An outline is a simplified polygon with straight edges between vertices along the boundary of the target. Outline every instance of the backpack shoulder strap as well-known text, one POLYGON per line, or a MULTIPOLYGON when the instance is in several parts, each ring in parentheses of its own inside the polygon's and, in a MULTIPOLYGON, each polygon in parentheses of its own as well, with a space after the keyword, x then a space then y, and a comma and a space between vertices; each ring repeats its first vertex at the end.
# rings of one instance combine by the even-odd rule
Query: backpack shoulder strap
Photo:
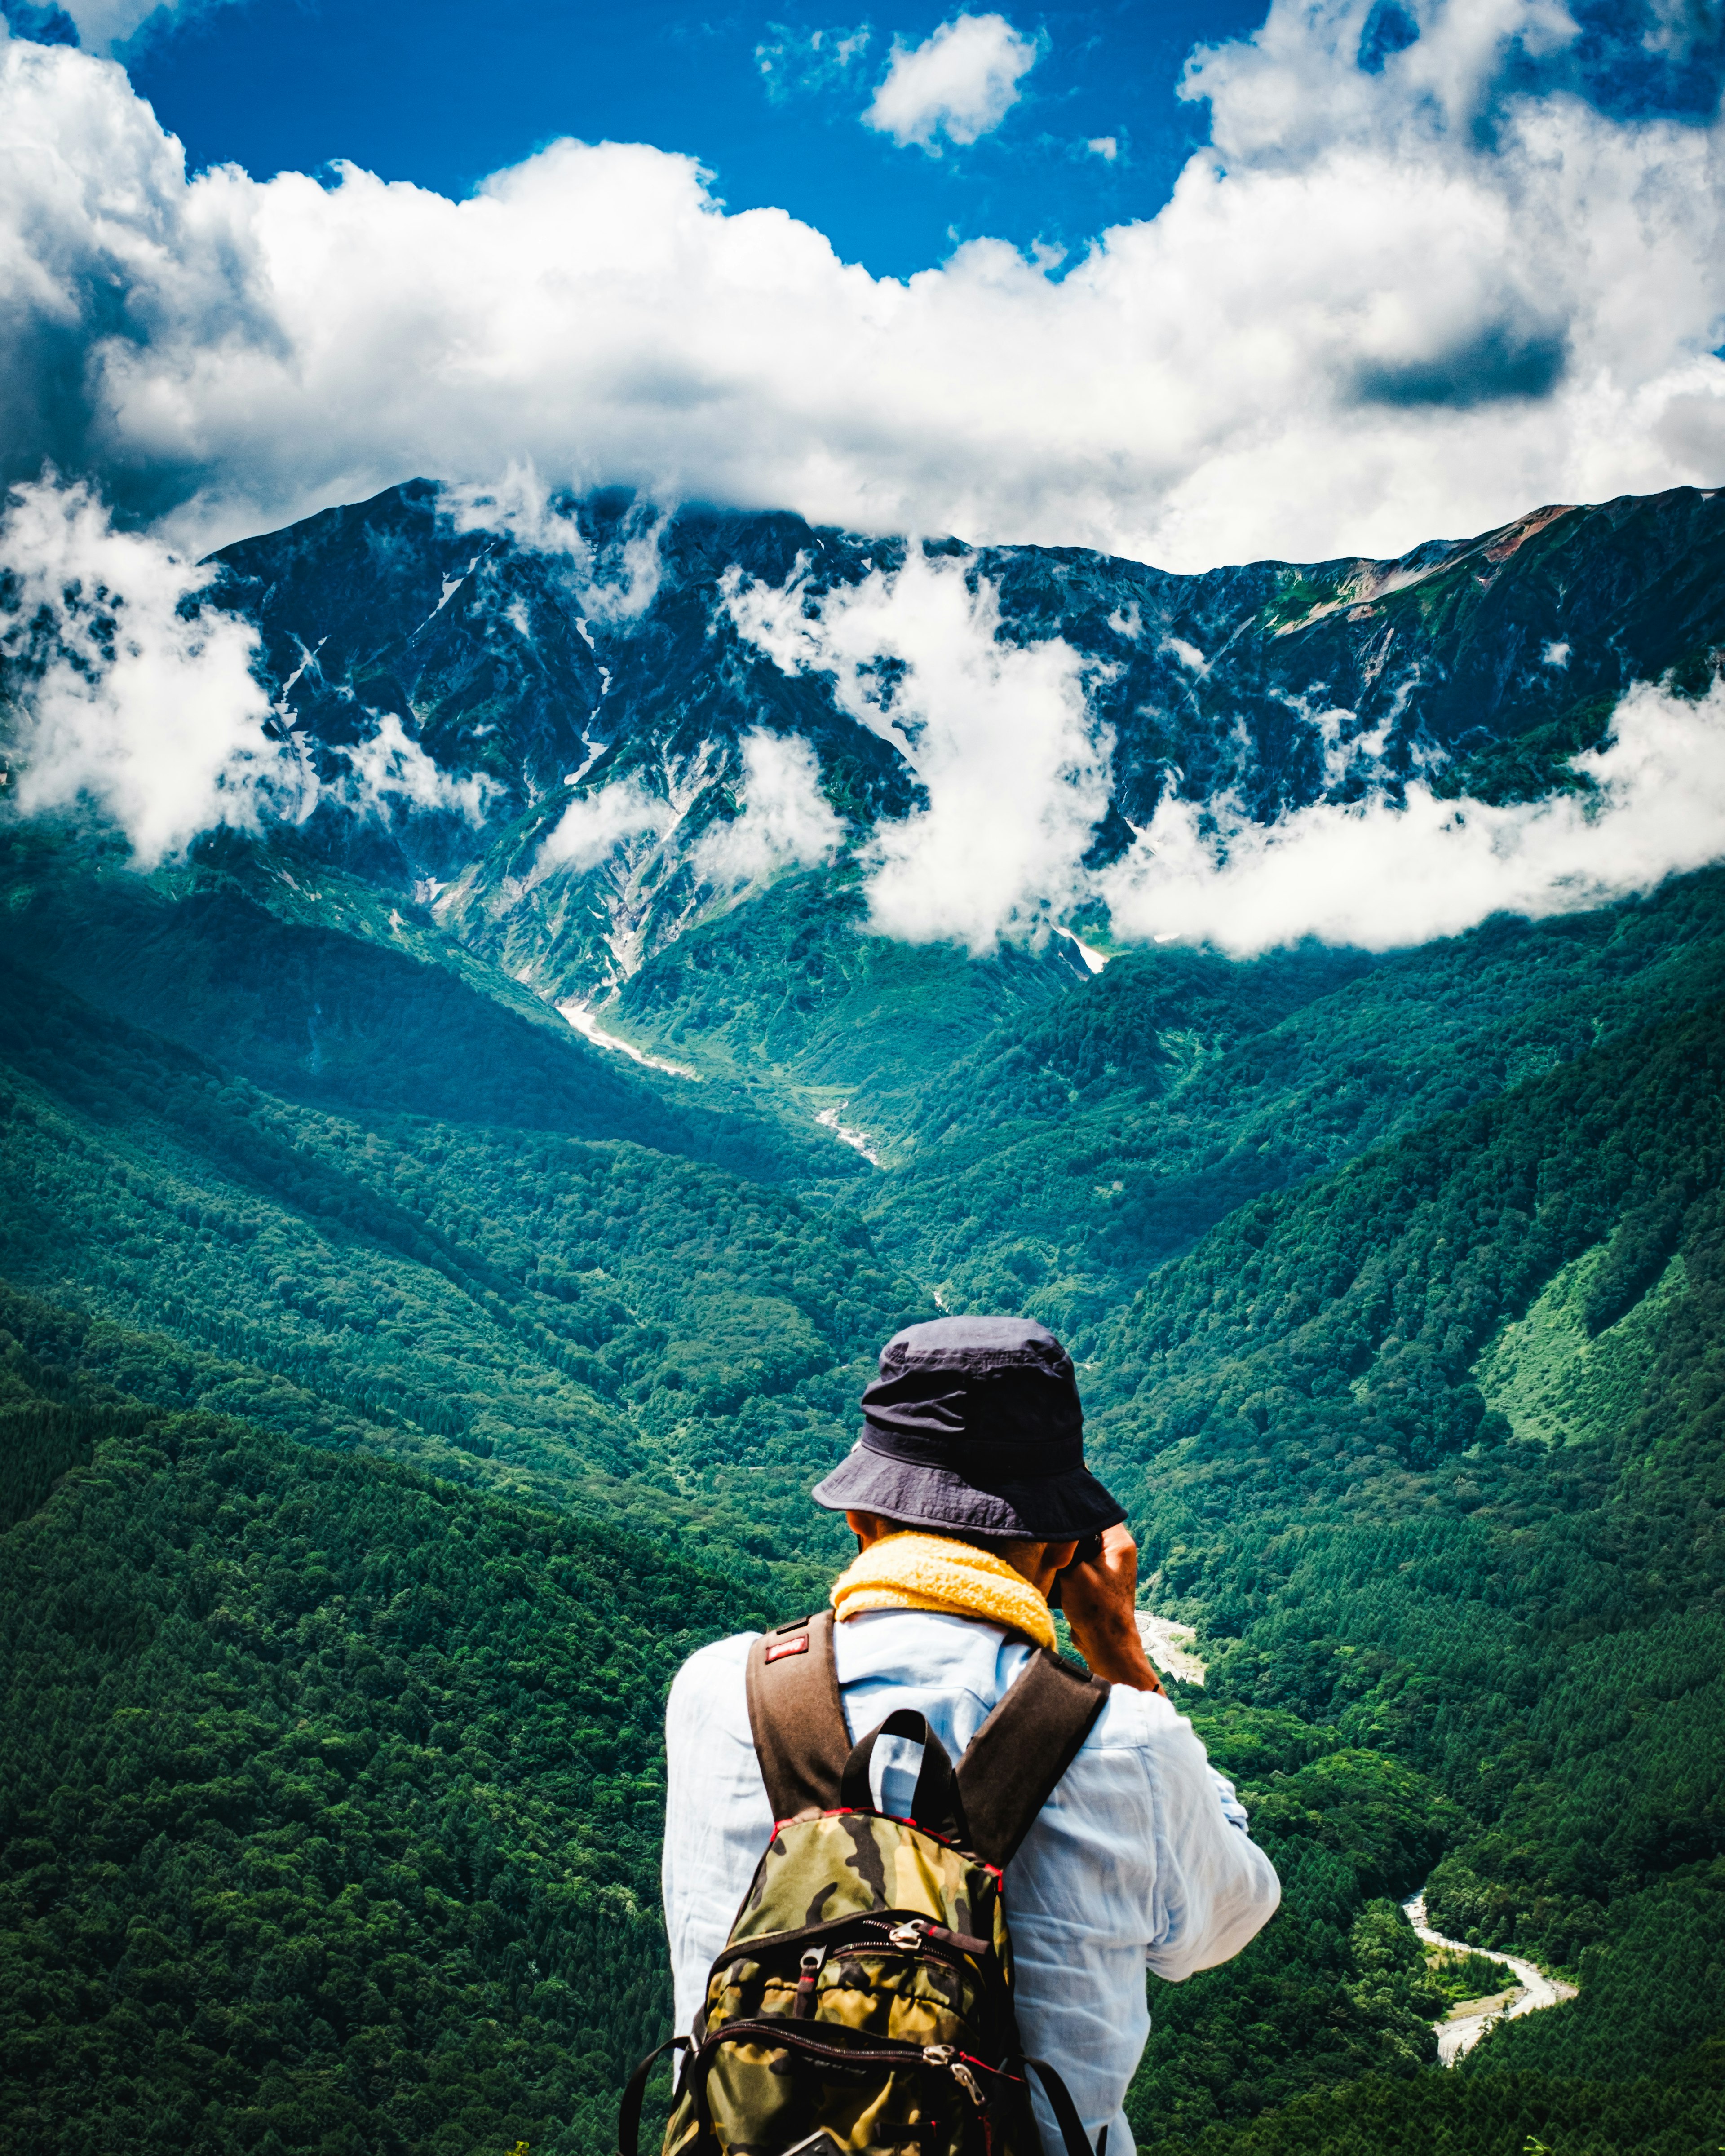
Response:
POLYGON ((825 1610, 769 1631, 751 1645, 747 1668, 747 1703, 752 1736, 775 1822, 789 1820, 806 1812, 830 1810, 839 1804, 841 1778, 852 1748, 842 1706, 833 1650, 831 1610, 825 1610))
POLYGON ((1013 1857, 1040 1810, 1076 1757, 1108 1700, 1111 1686, 1045 1649, 1038 1649, 1026 1668, 988 1716, 957 1765, 956 1774, 972 1848, 987 1861, 1002 1867, 1013 1857))

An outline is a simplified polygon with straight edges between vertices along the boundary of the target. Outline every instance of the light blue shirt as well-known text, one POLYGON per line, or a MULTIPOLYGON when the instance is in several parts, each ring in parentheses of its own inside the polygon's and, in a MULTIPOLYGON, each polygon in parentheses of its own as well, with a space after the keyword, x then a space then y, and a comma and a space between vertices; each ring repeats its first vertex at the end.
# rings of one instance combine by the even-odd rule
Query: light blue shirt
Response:
MULTIPOLYGON (((1066 2081, 1092 2144, 1106 2125, 1109 2156, 1132 2156, 1133 2142, 1120 2107, 1150 2030, 1144 1969, 1175 1983, 1237 1954, 1276 1911, 1281 1887, 1267 1857, 1253 1844, 1231 1785, 1209 1767, 1199 1738, 1164 1697, 1117 1686, 1077 1756, 1040 1813, 1005 1873, 1005 1904, 1014 1954, 1019 2027, 1026 2052, 1051 2062, 1066 2081)), ((668 1794, 662 1889, 675 1980, 676 2030, 686 2035, 774 1825, 752 1744, 745 1695, 749 1633, 708 1645, 686 1661, 673 1684, 667 1710, 668 1794)), ((992 1625, 922 1611, 867 1612, 834 1627, 835 1659, 846 1719, 854 1742, 899 1706, 919 1710, 955 1761, 1026 1664, 1033 1650, 992 1625)), ((885 1739, 876 1748, 876 1799, 889 1811, 907 1806, 917 1747, 885 1739)), ((1039 2088, 1035 2096, 1045 2150, 1055 2156, 1061 2141, 1039 2088)))

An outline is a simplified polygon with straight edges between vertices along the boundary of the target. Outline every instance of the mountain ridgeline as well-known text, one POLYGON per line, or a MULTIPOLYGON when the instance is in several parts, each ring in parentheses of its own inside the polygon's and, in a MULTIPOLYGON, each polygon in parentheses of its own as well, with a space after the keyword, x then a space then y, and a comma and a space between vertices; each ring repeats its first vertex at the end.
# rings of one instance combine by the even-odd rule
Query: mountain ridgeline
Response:
MULTIPOLYGON (((1171 1680, 1284 1877, 1284 1911, 1237 1963, 1153 1994, 1153 2035, 1127 2108, 1144 2156, 1702 2156, 1725 2135, 1725 869, 1582 913, 1512 917, 1388 956, 1302 944, 1249 962, 1057 922, 985 954, 869 932, 870 843, 927 798, 909 691, 889 654, 853 677, 787 660, 786 628, 904 571, 901 543, 614 495, 514 508, 418 483, 224 551, 207 603, 249 619, 298 797, 260 836, 219 832, 149 875, 94 816, 0 823, 0 1640, 8 1741, 0 1749, 0 2151, 167 2156, 601 2156, 625 2066, 670 2030, 656 1878, 665 1686, 696 1644, 817 1605, 846 1539, 806 1491, 854 1437, 856 1397, 886 1334, 942 1308, 1028 1311, 1060 1330, 1080 1361, 1093 1461, 1132 1511, 1149 1609, 1194 1629, 1205 1682, 1171 1680), (834 843, 726 876, 712 842, 745 818, 759 739, 803 744, 834 843), (1579 1989, 1440 2069, 1433 2023, 1497 1977, 1494 1951, 1530 1956, 1579 1989), (1423 1885, 1432 1922, 1476 1953, 1433 1966, 1397 1905, 1423 1885), (783 598, 778 640, 746 631, 749 593, 783 598)), ((1392 562, 1266 563, 1184 578, 1076 550, 924 548, 967 588, 1003 650, 1063 643, 1114 746, 1089 858, 1115 858, 1170 793, 1270 815, 1409 786, 1502 803, 1562 788, 1637 680, 1699 696, 1725 641, 1725 497, 1685 491, 1538 515, 1392 562)), ((0 646, 11 755, 28 757, 31 657, 0 646)))
MULTIPOLYGON (((906 544, 814 527, 789 515, 675 510, 611 493, 522 511, 418 482, 223 551, 216 601, 257 624, 262 673, 311 780, 350 786, 357 755, 391 718, 452 783, 483 781, 480 822, 402 790, 357 818, 311 786, 306 839, 316 858, 429 899, 439 921, 551 1002, 608 994, 708 910, 698 849, 737 810, 744 735, 795 736, 815 753, 825 799, 858 836, 916 805, 918 716, 901 711, 906 662, 891 654, 860 665, 867 693, 847 704, 829 666, 796 665, 747 629, 738 593, 788 593, 802 619, 906 567, 906 544), (544 847, 572 800, 614 799, 631 781, 665 813, 593 855, 544 847)), ((1082 663, 1089 707, 1112 739, 1109 797, 1096 819, 1090 860, 1116 856, 1171 792, 1202 803, 1226 795, 1258 819, 1319 800, 1348 800, 1422 774, 1442 789, 1494 802, 1534 798, 1565 782, 1566 758, 1604 737, 1617 696, 1635 680, 1711 680, 1725 540, 1725 494, 1687 489, 1589 508, 1548 508, 1471 542, 1431 543, 1395 562, 1266 562, 1184 577, 1078 549, 963 547, 951 541, 913 550, 992 596, 997 640, 1018 649, 1058 639, 1082 663)))

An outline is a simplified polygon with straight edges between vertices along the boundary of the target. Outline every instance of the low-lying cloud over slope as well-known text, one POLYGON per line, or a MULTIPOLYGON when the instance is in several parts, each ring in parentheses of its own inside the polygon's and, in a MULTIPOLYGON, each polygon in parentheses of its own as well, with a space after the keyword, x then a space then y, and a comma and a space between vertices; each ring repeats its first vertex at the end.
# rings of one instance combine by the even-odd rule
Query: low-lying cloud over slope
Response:
MULTIPOLYGON (((911 548, 901 567, 815 597, 798 569, 778 588, 730 576, 723 603, 737 629, 786 674, 824 676, 838 708, 903 755, 924 798, 908 814, 852 832, 824 798, 815 750, 802 737, 749 731, 730 778, 702 759, 666 797, 633 775, 572 798, 537 847, 533 876, 607 869, 669 843, 706 785, 729 783, 735 814, 703 819, 685 850, 698 885, 722 897, 829 861, 855 842, 875 930, 906 942, 956 942, 978 953, 1105 911, 1117 939, 1209 943, 1242 955, 1308 937, 1382 950, 1455 932, 1501 909, 1537 916, 1594 906, 1725 856, 1725 683, 1697 698, 1644 682, 1622 697, 1604 745, 1571 760, 1582 790, 1513 807, 1440 798, 1418 781, 1347 804, 1322 801, 1257 824, 1229 802, 1167 797, 1112 866, 1086 866, 1095 830, 1110 801, 1113 739, 1092 708, 1096 665, 1064 640, 1002 636, 999 593, 971 559, 911 548)), ((93 807, 123 831, 146 867, 181 851, 203 829, 303 822, 321 800, 359 816, 433 813, 479 827, 490 808, 491 781, 442 770, 394 711, 368 711, 367 732, 321 779, 252 675, 257 640, 247 623, 198 604, 207 578, 152 536, 116 531, 85 487, 23 487, 0 528, 0 643, 20 698, 12 799, 25 814, 93 807)), ((540 536, 581 573, 567 527, 544 524, 540 536)))

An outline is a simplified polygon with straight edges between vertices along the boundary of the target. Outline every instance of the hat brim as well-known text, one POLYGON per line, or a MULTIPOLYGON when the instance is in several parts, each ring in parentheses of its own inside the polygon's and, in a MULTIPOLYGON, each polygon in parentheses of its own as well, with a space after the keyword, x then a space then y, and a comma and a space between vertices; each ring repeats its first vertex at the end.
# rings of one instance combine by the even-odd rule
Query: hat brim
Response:
POLYGON ((895 1458, 872 1450, 865 1437, 811 1492, 815 1502, 830 1510, 868 1510, 911 1526, 952 1529, 1005 1539, 1055 1541, 1083 1538, 1125 1520, 1125 1510, 1099 1481, 1081 1466, 1045 1478, 978 1484, 947 1468, 895 1458))

